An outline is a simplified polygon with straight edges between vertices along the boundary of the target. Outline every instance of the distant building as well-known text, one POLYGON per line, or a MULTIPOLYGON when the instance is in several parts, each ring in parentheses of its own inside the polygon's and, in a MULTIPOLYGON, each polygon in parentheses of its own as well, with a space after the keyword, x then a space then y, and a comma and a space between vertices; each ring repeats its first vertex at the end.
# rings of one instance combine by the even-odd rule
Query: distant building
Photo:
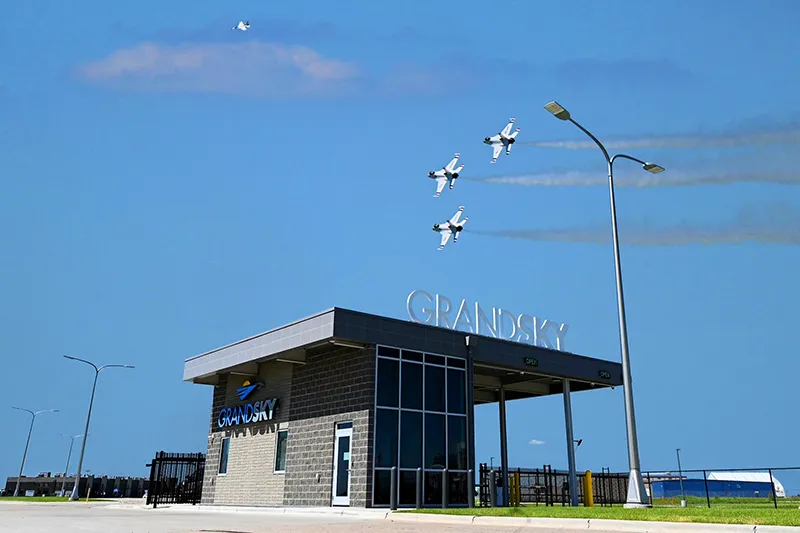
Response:
MULTIPOLYGON (((149 478, 135 477, 82 476, 79 483, 79 496, 83 498, 87 497, 87 487, 91 487, 90 497, 106 497, 141 498, 148 488, 149 478)), ((75 479, 74 475, 66 478, 58 473, 54 476, 49 472, 42 472, 35 477, 22 476, 19 489, 19 495, 44 496, 60 496, 72 493, 75 479), (62 486, 65 493, 62 493, 62 486)), ((12 496, 15 490, 18 477, 8 477, 3 494, 5 496, 12 496)))
MULTIPOLYGON (((754 498, 761 497, 765 498, 772 497, 773 483, 775 490, 775 496, 782 498, 786 496, 784 487, 774 475, 771 482, 769 472, 710 472, 705 479, 696 479, 684 478, 682 482, 683 494, 688 497, 738 497, 754 498)), ((651 493, 653 499, 669 498, 681 498, 681 480, 675 477, 670 479, 662 479, 651 483, 651 493)))

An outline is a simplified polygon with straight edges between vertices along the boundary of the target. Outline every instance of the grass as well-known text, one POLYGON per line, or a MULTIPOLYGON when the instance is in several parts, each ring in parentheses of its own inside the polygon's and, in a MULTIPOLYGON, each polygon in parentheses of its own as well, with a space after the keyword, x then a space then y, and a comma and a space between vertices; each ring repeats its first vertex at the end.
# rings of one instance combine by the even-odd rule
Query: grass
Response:
POLYGON ((516 507, 436 509, 409 510, 405 512, 446 514, 474 516, 492 516, 517 517, 602 519, 708 523, 757 525, 800 526, 800 511, 796 504, 792 506, 785 505, 777 509, 763 506, 750 507, 731 504, 715 507, 712 500, 712 508, 693 506, 685 508, 656 506, 651 509, 626 509, 622 506, 608 507, 568 507, 554 506, 550 507, 527 505, 516 507))

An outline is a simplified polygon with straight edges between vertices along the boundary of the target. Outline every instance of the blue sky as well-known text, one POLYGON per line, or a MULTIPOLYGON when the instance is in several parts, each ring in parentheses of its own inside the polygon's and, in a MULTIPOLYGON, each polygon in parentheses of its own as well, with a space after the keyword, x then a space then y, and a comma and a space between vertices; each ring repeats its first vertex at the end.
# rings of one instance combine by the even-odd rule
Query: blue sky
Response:
MULTIPOLYGON (((567 322, 569 351, 617 361, 619 352, 612 249, 607 243, 505 238, 480 232, 539 231, 562 228, 609 230, 608 192, 604 186, 537 187, 470 181, 471 177, 577 172, 603 177, 605 170, 600 152, 526 146, 523 142, 584 140, 575 128, 548 115, 542 105, 555 98, 601 139, 742 134, 766 128, 796 129, 798 64, 794 23, 800 10, 791 0, 757 4, 675 1, 667 5, 633 2, 404 2, 139 2, 124 4, 88 1, 79 4, 10 2, 0 5, 0 159, 2 163, 2 294, 0 389, 6 411, 6 453, 0 455, 0 475, 16 475, 29 420, 10 405, 62 411, 38 418, 25 473, 62 470, 69 442, 56 433, 81 433, 91 384, 91 369, 60 357, 65 353, 102 363, 134 363, 136 370, 104 370, 99 382, 85 467, 95 473, 142 475, 154 451, 204 451, 212 389, 181 382, 184 358, 336 305, 405 319, 405 296, 417 288, 567 322), (471 222, 458 244, 439 252, 431 225, 447 218, 462 204, 471 222), (518 146, 494 165, 482 138, 497 133, 513 115, 521 129, 518 146), (455 152, 462 153, 463 179, 437 199, 427 173, 446 164, 455 152), (229 31, 242 18, 253 24, 247 33, 229 31)), ((650 231, 710 235, 706 243, 670 246, 623 244, 622 255, 643 469, 670 469, 680 446, 685 468, 796 466, 798 430, 787 415, 797 403, 796 310, 800 253, 796 239, 800 186, 769 183, 769 176, 797 169, 795 146, 786 142, 733 147, 674 148, 638 147, 630 155, 662 163, 672 174, 754 172, 755 183, 617 189, 618 213, 622 240, 650 231), (768 225, 766 242, 716 243, 713 230, 750 236, 754 224, 768 225)), ((618 390, 576 394, 573 403, 579 469, 626 469, 623 396, 618 390)), ((509 454, 512 465, 566 465, 562 399, 555 397, 509 404, 509 454)), ((477 409, 477 460, 499 457, 496 406, 477 409)), ((620 180, 639 178, 642 171, 624 161, 617 167, 620 180)), ((800 478, 783 481, 789 491, 800 492, 800 478)))

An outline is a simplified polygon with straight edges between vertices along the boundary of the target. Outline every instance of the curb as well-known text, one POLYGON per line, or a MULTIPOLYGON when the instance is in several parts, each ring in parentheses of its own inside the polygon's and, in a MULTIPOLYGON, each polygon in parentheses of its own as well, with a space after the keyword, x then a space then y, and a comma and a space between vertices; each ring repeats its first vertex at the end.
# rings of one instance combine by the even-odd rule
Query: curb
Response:
MULTIPOLYGON (((178 504, 165 504, 156 507, 154 511, 166 510, 184 512, 227 513, 266 514, 316 515, 321 515, 355 517, 374 520, 383 520, 388 518, 392 511, 387 510, 361 510, 349 508, 292 508, 276 507, 242 506, 200 505, 178 504)), ((106 508, 117 509, 136 509, 153 511, 153 507, 141 504, 136 505, 122 505, 105 506, 106 508)))
POLYGON ((799 532, 800 528, 792 526, 761 526, 738 524, 722 524, 691 522, 668 522, 570 518, 566 519, 554 518, 493 517, 485 516, 423 514, 422 513, 391 513, 388 519, 394 521, 421 522, 458 525, 526 527, 554 530, 576 530, 642 533, 708 533, 778 533, 799 532))

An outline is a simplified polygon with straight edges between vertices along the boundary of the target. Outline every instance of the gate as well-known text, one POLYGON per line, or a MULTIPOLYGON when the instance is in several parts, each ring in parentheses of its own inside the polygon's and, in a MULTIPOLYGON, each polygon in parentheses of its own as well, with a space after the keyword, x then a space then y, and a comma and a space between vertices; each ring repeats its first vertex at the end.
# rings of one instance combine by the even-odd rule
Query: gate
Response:
POLYGON ((147 499, 147 505, 153 504, 154 509, 158 504, 173 503, 190 503, 194 505, 200 502, 202 490, 205 461, 205 455, 201 453, 167 453, 163 451, 158 451, 151 463, 146 465, 151 468, 147 499))

